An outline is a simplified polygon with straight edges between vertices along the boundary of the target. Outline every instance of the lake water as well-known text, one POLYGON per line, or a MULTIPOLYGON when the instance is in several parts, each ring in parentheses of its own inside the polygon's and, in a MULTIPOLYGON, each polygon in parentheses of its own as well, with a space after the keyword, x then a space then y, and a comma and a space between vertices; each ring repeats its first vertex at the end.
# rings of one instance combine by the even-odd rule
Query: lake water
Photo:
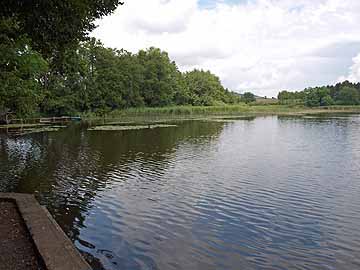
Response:
POLYGON ((177 123, 178 127, 123 131, 88 131, 79 124, 56 133, 33 134, 15 138, 0 134, 0 191, 34 193, 40 202, 46 205, 65 232, 95 269, 159 269, 163 270, 218 269, 230 270, 247 269, 360 269, 360 117, 355 115, 323 117, 285 117, 275 116, 219 121, 185 121, 177 123))

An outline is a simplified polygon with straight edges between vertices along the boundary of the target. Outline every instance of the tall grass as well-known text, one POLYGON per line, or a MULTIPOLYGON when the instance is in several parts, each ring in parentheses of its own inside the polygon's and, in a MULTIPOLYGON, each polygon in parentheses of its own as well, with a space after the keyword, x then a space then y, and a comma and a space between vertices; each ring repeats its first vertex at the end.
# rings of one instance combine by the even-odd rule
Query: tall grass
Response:
POLYGON ((115 110, 104 116, 100 117, 94 113, 85 113, 81 114, 82 119, 111 118, 138 117, 152 117, 185 118, 192 118, 208 116, 225 115, 252 114, 258 115, 275 114, 295 114, 318 113, 345 112, 360 112, 360 106, 336 106, 324 107, 308 108, 301 105, 287 105, 271 104, 263 105, 255 104, 257 105, 238 104, 236 105, 208 106, 179 106, 159 107, 151 108, 153 107, 130 108, 122 110, 115 110))
POLYGON ((117 110, 110 113, 109 117, 128 115, 182 115, 186 116, 197 115, 201 116, 206 115, 225 115, 229 114, 250 113, 271 113, 286 112, 295 111, 303 109, 303 107, 293 108, 295 107, 276 105, 262 105, 252 106, 244 104, 240 104, 238 105, 233 105, 211 106, 179 106, 161 107, 151 108, 147 107, 141 108, 131 108, 123 110, 117 110))

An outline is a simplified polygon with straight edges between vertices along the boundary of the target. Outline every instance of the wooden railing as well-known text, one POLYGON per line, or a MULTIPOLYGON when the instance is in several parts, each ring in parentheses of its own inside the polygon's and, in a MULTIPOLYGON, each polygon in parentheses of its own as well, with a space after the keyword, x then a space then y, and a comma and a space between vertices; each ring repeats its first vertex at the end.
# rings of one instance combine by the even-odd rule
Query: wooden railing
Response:
POLYGON ((27 124, 64 124, 68 123, 72 121, 79 121, 82 119, 79 117, 75 117, 63 116, 62 117, 58 117, 38 118, 29 118, 25 119, 19 118, 10 118, 7 120, 7 124, 20 124, 18 125, 27 124))

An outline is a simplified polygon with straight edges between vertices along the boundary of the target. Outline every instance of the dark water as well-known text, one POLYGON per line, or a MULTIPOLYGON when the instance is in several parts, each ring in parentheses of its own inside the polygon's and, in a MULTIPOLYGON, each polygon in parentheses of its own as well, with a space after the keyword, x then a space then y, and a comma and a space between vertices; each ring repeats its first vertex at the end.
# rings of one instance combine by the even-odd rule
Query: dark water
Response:
POLYGON ((8 138, 0 134, 0 190, 35 193, 40 202, 46 205, 64 230, 95 269, 180 269, 277 269, 360 269, 360 116, 355 116, 322 118, 262 117, 231 122, 184 121, 177 127, 113 132, 89 131, 77 126, 55 133, 34 134, 18 138, 8 138))

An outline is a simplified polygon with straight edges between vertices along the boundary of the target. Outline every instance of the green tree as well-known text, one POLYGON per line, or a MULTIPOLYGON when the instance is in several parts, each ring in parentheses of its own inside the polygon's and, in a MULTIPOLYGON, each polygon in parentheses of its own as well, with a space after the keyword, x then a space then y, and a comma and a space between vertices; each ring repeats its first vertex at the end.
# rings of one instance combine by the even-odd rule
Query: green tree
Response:
POLYGON ((281 104, 303 104, 304 102, 305 96, 305 92, 303 91, 297 91, 293 92, 287 91, 280 91, 278 95, 278 100, 279 100, 281 104))
POLYGON ((321 106, 330 106, 334 104, 334 101, 330 95, 327 95, 322 98, 321 106))
POLYGON ((344 86, 346 87, 342 87, 339 92, 338 97, 337 103, 339 104, 346 105, 355 105, 359 104, 360 99, 359 92, 356 88, 352 87, 344 86))
POLYGON ((89 82, 89 70, 90 62, 88 58, 84 53, 82 46, 80 46, 75 49, 68 49, 64 51, 61 66, 61 70, 53 70, 46 75, 44 89, 45 97, 44 101, 40 104, 43 112, 50 115, 72 115, 79 111, 86 111, 90 107, 89 102, 90 104, 89 96, 90 88, 93 84, 89 82))
POLYGON ((47 62, 42 58, 40 54, 32 50, 29 45, 29 41, 27 37, 18 35, 19 26, 15 20, 11 19, 0 20, 0 110, 10 110, 16 113, 20 116, 32 115, 38 111, 38 103, 42 100, 43 96, 41 85, 41 78, 47 70, 47 62))
POLYGON ((242 101, 248 104, 248 103, 255 102, 256 100, 256 98, 254 94, 250 92, 245 92, 242 96, 242 101))
POLYGON ((32 47, 37 50, 47 58, 49 57, 54 58, 59 57, 59 52, 63 52, 67 46, 76 44, 87 37, 87 34, 95 28, 94 20, 98 19, 109 14, 114 11, 121 1, 115 0, 48 0, 44 1, 38 0, 12 0, 2 4, 0 11, 0 17, 16 19, 19 26, 18 33, 28 36, 31 40, 32 47))
POLYGON ((225 95, 224 102, 227 104, 233 104, 240 103, 241 101, 241 95, 237 93, 233 92, 226 88, 225 90, 225 94, 223 95, 225 95))
POLYGON ((189 90, 191 96, 191 100, 190 102, 194 105, 201 105, 206 106, 215 105, 219 103, 224 103, 227 97, 226 94, 227 94, 224 88, 221 84, 220 79, 209 71, 197 70, 196 69, 192 71, 185 73, 184 76, 185 82, 189 90))
POLYGON ((16 0, 3 3, 0 12, 0 47, 1 53, 0 80, 0 107, 9 107, 20 115, 27 115, 41 109, 45 112, 53 114, 60 114, 83 109, 80 103, 84 103, 79 98, 79 93, 86 93, 86 77, 84 71, 84 63, 79 59, 78 48, 79 41, 86 39, 89 32, 95 28, 93 21, 112 12, 120 2, 116 0, 53 0, 45 1, 31 0, 27 1, 16 0))
POLYGON ((360 83, 352 83, 348 81, 341 82, 343 83, 338 83, 334 86, 329 86, 310 88, 305 89, 304 91, 296 92, 281 91, 278 95, 279 100, 282 104, 297 103, 301 101, 307 106, 311 107, 320 106, 330 106, 334 104, 347 105, 355 105, 360 104, 360 83))
POLYGON ((322 106, 326 106, 330 105, 326 103, 330 102, 332 101, 328 98, 330 97, 331 98, 330 94, 330 90, 326 87, 319 87, 315 88, 310 88, 305 90, 305 105, 311 107, 322 106))
POLYGON ((137 58, 140 64, 143 68, 143 79, 141 85, 141 94, 146 105, 151 107, 158 106, 165 106, 173 103, 175 93, 178 91, 178 82, 181 75, 175 63, 171 61, 167 53, 160 50, 160 49, 151 47, 147 50, 142 50, 137 54, 137 58))

